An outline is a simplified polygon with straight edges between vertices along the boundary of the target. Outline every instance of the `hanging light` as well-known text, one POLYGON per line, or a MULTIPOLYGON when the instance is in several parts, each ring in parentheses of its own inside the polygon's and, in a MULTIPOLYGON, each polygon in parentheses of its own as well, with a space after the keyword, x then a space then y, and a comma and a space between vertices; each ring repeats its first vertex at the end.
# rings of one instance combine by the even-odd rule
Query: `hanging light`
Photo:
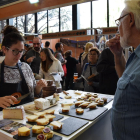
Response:
POLYGON ((29 1, 31 4, 38 3, 40 1, 38 0, 29 0, 29 1))

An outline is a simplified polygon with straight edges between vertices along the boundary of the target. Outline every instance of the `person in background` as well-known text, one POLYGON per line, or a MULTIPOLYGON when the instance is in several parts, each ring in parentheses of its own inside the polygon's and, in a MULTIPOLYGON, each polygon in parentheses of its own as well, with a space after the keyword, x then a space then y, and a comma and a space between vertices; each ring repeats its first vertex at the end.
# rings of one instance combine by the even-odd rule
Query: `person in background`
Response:
POLYGON ((50 48, 43 48, 40 53, 41 61, 40 69, 39 74, 41 77, 42 78, 44 78, 46 80, 52 80, 54 81, 56 86, 58 87, 56 88, 62 88, 61 85, 60 81, 55 81, 52 75, 49 75, 54 72, 57 73, 62 77, 64 74, 64 72, 60 61, 54 57, 54 56, 49 49, 50 48))
POLYGON ((88 62, 88 52, 90 48, 94 47, 94 44, 92 42, 88 42, 87 44, 86 42, 85 49, 85 50, 81 57, 81 67, 83 71, 83 68, 86 62, 87 64, 88 62))
POLYGON ((80 52, 79 60, 80 65, 81 63, 81 58, 83 53, 84 53, 85 49, 85 45, 83 48, 83 52, 81 53, 80 52))
POLYGON ((46 41, 45 44, 45 48, 49 48, 51 50, 49 51, 53 52, 51 53, 54 54, 54 51, 50 48, 48 47, 50 46, 50 42, 48 41, 46 41))
MULTIPOLYGON (((99 78, 98 73, 96 67, 97 63, 100 53, 100 52, 97 47, 93 47, 89 49, 88 60, 89 58, 89 63, 86 63, 84 66, 82 74, 87 80, 87 82, 84 78, 84 91, 91 92, 99 92, 99 78), (93 79, 88 81, 88 77, 94 74, 95 75, 94 78, 91 78, 93 79)), ((84 77, 79 77, 78 79, 74 79, 74 82, 82 82, 83 78, 84 77)))
POLYGON ((99 88, 100 93, 105 94, 107 94, 114 95, 116 90, 118 78, 118 76, 115 69, 114 56, 110 50, 111 49, 107 48, 102 51, 97 64, 97 71, 99 74, 99 84, 100 90, 99 88))
POLYGON ((72 56, 72 52, 73 51, 69 50, 65 52, 65 58, 67 61, 66 65, 67 71, 66 79, 65 82, 66 82, 65 85, 65 90, 72 89, 73 89, 73 79, 74 73, 76 70, 76 64, 78 64, 78 61, 74 58, 70 56, 72 56))
POLYGON ((42 88, 46 86, 46 82, 45 80, 41 80, 36 84, 32 71, 29 65, 26 63, 19 61, 21 57, 24 52, 24 39, 20 34, 18 30, 13 26, 6 26, 3 31, 4 37, 2 43, 2 48, 5 55, 5 59, 4 60, 0 65, 0 110, 11 106, 15 106, 15 102, 17 102, 16 95, 14 97, 13 93, 15 93, 19 92, 21 95, 21 96, 25 94, 30 93, 25 99, 21 100, 21 101, 18 105, 24 104, 30 102, 34 100, 34 96, 37 96, 41 94, 41 92, 42 88))
POLYGON ((33 72, 33 73, 37 73, 38 75, 40 66, 41 59, 40 58, 41 44, 41 39, 39 37, 35 37, 33 40, 33 49, 29 50, 26 54, 26 61, 30 66, 33 72))
POLYGON ((64 51, 63 45, 60 41, 58 44, 57 42, 55 46, 56 52, 54 54, 55 57, 60 61, 63 68, 64 74, 64 76, 62 78, 61 84, 63 88, 63 84, 67 73, 66 66, 66 61, 63 56, 63 49, 64 51))
POLYGON ((114 55, 115 64, 115 68, 119 78, 117 85, 117 87, 114 98, 113 105, 111 111, 111 122, 112 126, 113 138, 115 140, 139 140, 140 138, 140 132, 139 134, 140 126, 139 124, 140 120, 140 67, 140 15, 140 0, 135 1, 131 1, 125 0, 125 7, 121 13, 120 17, 116 20, 115 21, 118 27, 119 33, 113 38, 109 40, 106 44, 107 44, 114 55), (129 48, 131 46, 135 49, 134 51, 130 56, 126 63, 125 57, 123 53, 123 49, 125 48, 129 48))

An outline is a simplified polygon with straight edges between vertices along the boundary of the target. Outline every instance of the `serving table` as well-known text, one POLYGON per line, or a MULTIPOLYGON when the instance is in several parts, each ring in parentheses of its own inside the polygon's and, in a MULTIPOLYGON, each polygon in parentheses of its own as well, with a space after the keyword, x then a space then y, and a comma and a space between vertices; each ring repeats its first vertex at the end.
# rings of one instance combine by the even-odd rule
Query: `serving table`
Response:
MULTIPOLYGON (((113 140, 112 135, 110 119, 110 112, 112 107, 113 99, 112 101, 105 105, 104 108, 105 106, 108 110, 103 113, 98 117, 94 120, 93 121, 89 121, 89 123, 85 125, 81 128, 77 130, 77 131, 70 135, 69 136, 63 135, 59 133, 54 132, 54 134, 55 134, 62 137, 62 140, 113 140)), ((61 103, 72 103, 77 100, 75 99, 78 98, 81 96, 82 96, 88 92, 79 91, 83 94, 81 95, 77 95, 74 90, 69 90, 67 91, 72 97, 72 99, 65 99, 65 94, 63 93, 59 93, 60 100, 59 100, 57 105, 53 107, 51 107, 51 109, 55 109, 55 114, 59 114, 59 112, 59 111, 61 108, 61 103)), ((10 134, 2 130, 0 130, 0 140, 13 140, 13 135, 10 134)), ((27 124, 26 122, 27 120, 25 116, 25 119, 23 120, 12 120, 23 124, 27 124)), ((70 117, 72 117, 66 115, 60 114, 64 116, 64 118, 58 121, 62 121, 70 117)), ((114 98, 114 96, 112 95, 104 95, 105 96, 103 97, 110 98, 114 98)), ((3 119, 2 112, 0 112, 0 120, 2 120, 3 119)), ((31 102, 25 105, 33 104, 35 102, 31 102)), ((27 113, 26 112, 26 116, 30 115, 32 115, 27 113)), ((50 96, 46 98, 52 98, 52 96, 50 96)), ((103 94, 97 94, 99 95, 103 95, 103 94)))

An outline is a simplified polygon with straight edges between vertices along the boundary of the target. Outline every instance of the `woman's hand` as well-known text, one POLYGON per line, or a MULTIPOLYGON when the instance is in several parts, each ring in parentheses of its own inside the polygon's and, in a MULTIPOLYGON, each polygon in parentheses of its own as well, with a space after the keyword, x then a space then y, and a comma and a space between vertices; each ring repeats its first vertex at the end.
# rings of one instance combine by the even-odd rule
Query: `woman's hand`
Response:
POLYGON ((46 87, 47 85, 47 83, 45 79, 42 79, 37 82, 37 86, 40 88, 46 87))
POLYGON ((18 101, 17 100, 14 96, 3 96, 5 97, 0 97, 0 107, 5 108, 10 107, 10 106, 15 104, 13 103, 18 101))

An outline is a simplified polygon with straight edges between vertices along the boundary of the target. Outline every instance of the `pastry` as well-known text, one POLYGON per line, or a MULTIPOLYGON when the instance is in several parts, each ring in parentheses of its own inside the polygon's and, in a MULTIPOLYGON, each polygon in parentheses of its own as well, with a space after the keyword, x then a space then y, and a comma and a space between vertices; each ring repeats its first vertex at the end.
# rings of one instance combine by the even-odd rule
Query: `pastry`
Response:
POLYGON ((39 134, 38 133, 37 138, 36 140, 47 140, 47 137, 43 134, 39 134))
POLYGON ((42 119, 37 119, 36 121, 38 126, 39 125, 47 125, 49 123, 49 119, 45 118, 40 118, 42 119))
POLYGON ((89 101, 93 102, 94 100, 95 102, 95 98, 93 97, 89 97, 89 101))
POLYGON ((32 128, 32 132, 35 133, 39 134, 42 133, 42 132, 45 127, 43 126, 34 125, 32 128))
POLYGON ((62 112, 65 113, 69 112, 70 108, 70 106, 65 106, 62 108, 62 112))
POLYGON ((88 97, 87 98, 91 97, 92 96, 91 93, 88 93, 84 95, 88 97))
POLYGON ((91 103, 89 102, 84 102, 78 106, 81 106, 79 107, 85 108, 91 103))
POLYGON ((47 127, 45 128, 44 128, 42 132, 43 132, 43 134, 47 137, 45 138, 49 139, 53 137, 53 131, 49 130, 51 129, 47 127))
POLYGON ((42 98, 38 98, 40 99, 37 99, 34 101, 35 105, 35 107, 43 110, 49 107, 50 107, 50 101, 46 99, 42 98))
POLYGON ((97 104, 98 103, 92 103, 88 105, 87 108, 94 109, 96 108, 97 104))
POLYGON ((67 96, 69 95, 65 96, 65 99, 71 99, 73 97, 71 96, 67 96))
POLYGON ((62 107, 67 106, 71 106, 75 103, 62 103, 61 105, 62 107))
POLYGON ((28 127, 24 126, 19 128, 18 129, 18 136, 29 136, 30 134, 30 129, 28 127))
POLYGON ((103 103, 107 103, 107 98, 103 97, 104 98, 100 98, 105 102, 103 103))
POLYGON ((85 113, 84 112, 84 109, 80 108, 77 108, 76 111, 76 113, 81 114, 85 113))
POLYGON ((53 115, 45 115, 45 118, 49 119, 49 122, 52 122, 54 117, 55 118, 57 117, 53 115))
POLYGON ((26 117, 29 123, 30 122, 34 122, 40 117, 36 115, 31 115, 26 117))
POLYGON ((38 112, 33 114, 36 115, 40 118, 44 118, 45 112, 38 112))
POLYGON ((62 129, 62 125, 63 123, 58 121, 54 121, 49 124, 52 125, 54 130, 57 130, 62 129))
POLYGON ((78 106, 84 102, 85 101, 77 101, 76 103, 75 101, 75 106, 78 106))
POLYGON ((78 91, 73 92, 78 95, 80 95, 83 94, 78 91))
POLYGON ((52 114, 53 115, 55 111, 56 110, 50 109, 48 110, 42 111, 46 114, 52 114))
POLYGON ((99 100, 98 102, 97 100, 97 105, 99 106, 103 106, 104 105, 104 101, 103 100, 99 100))
POLYGON ((97 98, 99 96, 96 94, 91 95, 95 98, 97 98))

